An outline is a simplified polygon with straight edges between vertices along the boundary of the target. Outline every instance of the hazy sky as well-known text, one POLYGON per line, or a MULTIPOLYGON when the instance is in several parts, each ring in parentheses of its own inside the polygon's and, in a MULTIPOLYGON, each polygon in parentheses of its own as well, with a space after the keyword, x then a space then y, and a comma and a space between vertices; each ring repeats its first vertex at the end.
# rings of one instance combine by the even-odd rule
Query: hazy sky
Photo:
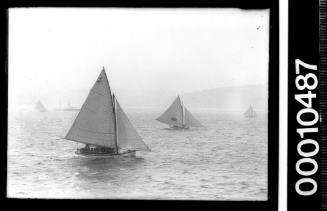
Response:
POLYGON ((268 79, 269 10, 209 9, 122 9, 115 8, 107 9, 79 9, 19 8, 9 10, 9 95, 16 96, 23 95, 33 95, 81 89, 89 90, 104 66, 113 90, 167 90, 179 92, 187 92, 226 86, 233 86, 249 84, 266 84, 268 79))

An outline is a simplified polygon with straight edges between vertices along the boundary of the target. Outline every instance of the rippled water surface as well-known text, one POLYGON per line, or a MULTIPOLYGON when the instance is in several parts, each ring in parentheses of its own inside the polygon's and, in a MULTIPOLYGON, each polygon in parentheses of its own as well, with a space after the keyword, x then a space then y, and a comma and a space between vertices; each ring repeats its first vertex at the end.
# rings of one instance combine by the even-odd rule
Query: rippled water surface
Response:
POLYGON ((125 110, 131 121, 152 151, 148 152, 138 152, 137 158, 102 159, 78 157, 74 153, 77 143, 61 139, 70 127, 78 112, 51 111, 43 113, 37 112, 17 112, 9 114, 8 143, 8 175, 7 188, 9 197, 48 198, 124 198, 157 199, 189 199, 212 200, 267 200, 267 116, 261 115, 255 119, 245 119, 239 113, 209 112, 199 111, 193 113, 206 127, 182 131, 166 130, 166 126, 154 120, 162 112, 158 110, 134 110, 125 110))

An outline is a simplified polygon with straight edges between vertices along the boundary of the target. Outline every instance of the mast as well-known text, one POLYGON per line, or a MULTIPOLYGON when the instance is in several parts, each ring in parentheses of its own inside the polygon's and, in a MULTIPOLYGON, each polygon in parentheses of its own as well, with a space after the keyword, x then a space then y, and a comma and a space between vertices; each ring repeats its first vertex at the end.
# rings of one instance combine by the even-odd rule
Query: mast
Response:
MULTIPOLYGON (((112 94, 112 106, 113 110, 114 122, 114 142, 115 146, 116 154, 118 154, 118 144, 117 129, 117 118, 116 109, 115 96, 113 92, 112 94)), ((111 90, 110 85, 108 80, 108 85, 110 90, 111 90)), ((104 65, 102 71, 105 71, 104 65)))
POLYGON ((117 116, 116 109, 115 96, 113 93, 112 98, 113 109, 114 119, 114 123, 115 139, 115 146, 116 152, 118 155, 118 144, 117 129, 117 116))
POLYGON ((184 106, 181 100, 180 99, 181 103, 182 117, 182 126, 185 127, 186 125, 185 117, 185 113, 184 106))
POLYGON ((179 94, 177 97, 180 103, 180 107, 181 111, 182 119, 181 118, 182 123, 182 127, 185 127, 184 114, 183 108, 183 104, 181 100, 179 94))

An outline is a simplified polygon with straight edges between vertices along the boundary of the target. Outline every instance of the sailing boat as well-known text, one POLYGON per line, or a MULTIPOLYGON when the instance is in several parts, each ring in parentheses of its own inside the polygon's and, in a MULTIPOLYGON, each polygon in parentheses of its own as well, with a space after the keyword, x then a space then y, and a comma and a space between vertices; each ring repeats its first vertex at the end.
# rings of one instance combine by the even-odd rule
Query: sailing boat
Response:
POLYGON ((36 103, 35 109, 41 112, 43 112, 47 111, 47 110, 43 104, 42 104, 40 100, 38 100, 37 105, 36 103))
POLYGON ((81 110, 77 108, 70 105, 70 103, 68 103, 67 107, 62 110, 67 111, 78 111, 81 110))
POLYGON ((178 96, 174 101, 170 107, 160 116, 156 119, 158 121, 169 125, 174 129, 189 129, 189 127, 203 127, 203 126, 190 112, 182 103, 180 97, 178 96))
POLYGON ((249 118, 253 118, 257 117, 257 114, 253 109, 251 105, 250 106, 244 114, 245 117, 249 118))
POLYGON ((73 124, 65 137, 65 139, 86 144, 84 148, 77 149, 76 154, 85 156, 100 157, 135 156, 137 150, 144 151, 151 151, 144 142, 131 123, 118 102, 115 96, 111 91, 104 67, 103 68, 95 83, 89 93, 76 118, 73 124))

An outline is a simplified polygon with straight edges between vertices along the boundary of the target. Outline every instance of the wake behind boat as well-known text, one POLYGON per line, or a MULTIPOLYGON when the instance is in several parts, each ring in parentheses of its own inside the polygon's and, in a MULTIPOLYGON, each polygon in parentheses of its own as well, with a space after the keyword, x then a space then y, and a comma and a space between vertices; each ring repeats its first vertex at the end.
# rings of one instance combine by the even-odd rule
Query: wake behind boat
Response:
POLYGON ((111 94, 111 90, 109 84, 104 68, 103 68, 85 101, 72 126, 65 137, 65 139, 86 144, 84 148, 77 149, 76 154, 91 157, 110 157, 112 158, 122 156, 135 156, 137 151, 150 151, 149 147, 144 142, 131 123, 118 102, 114 94, 111 94))
POLYGON ((156 120, 163 123, 170 125, 170 129, 188 129, 191 127, 203 127, 203 126, 190 112, 182 103, 180 97, 178 96, 174 101, 170 107, 159 117, 156 120))

